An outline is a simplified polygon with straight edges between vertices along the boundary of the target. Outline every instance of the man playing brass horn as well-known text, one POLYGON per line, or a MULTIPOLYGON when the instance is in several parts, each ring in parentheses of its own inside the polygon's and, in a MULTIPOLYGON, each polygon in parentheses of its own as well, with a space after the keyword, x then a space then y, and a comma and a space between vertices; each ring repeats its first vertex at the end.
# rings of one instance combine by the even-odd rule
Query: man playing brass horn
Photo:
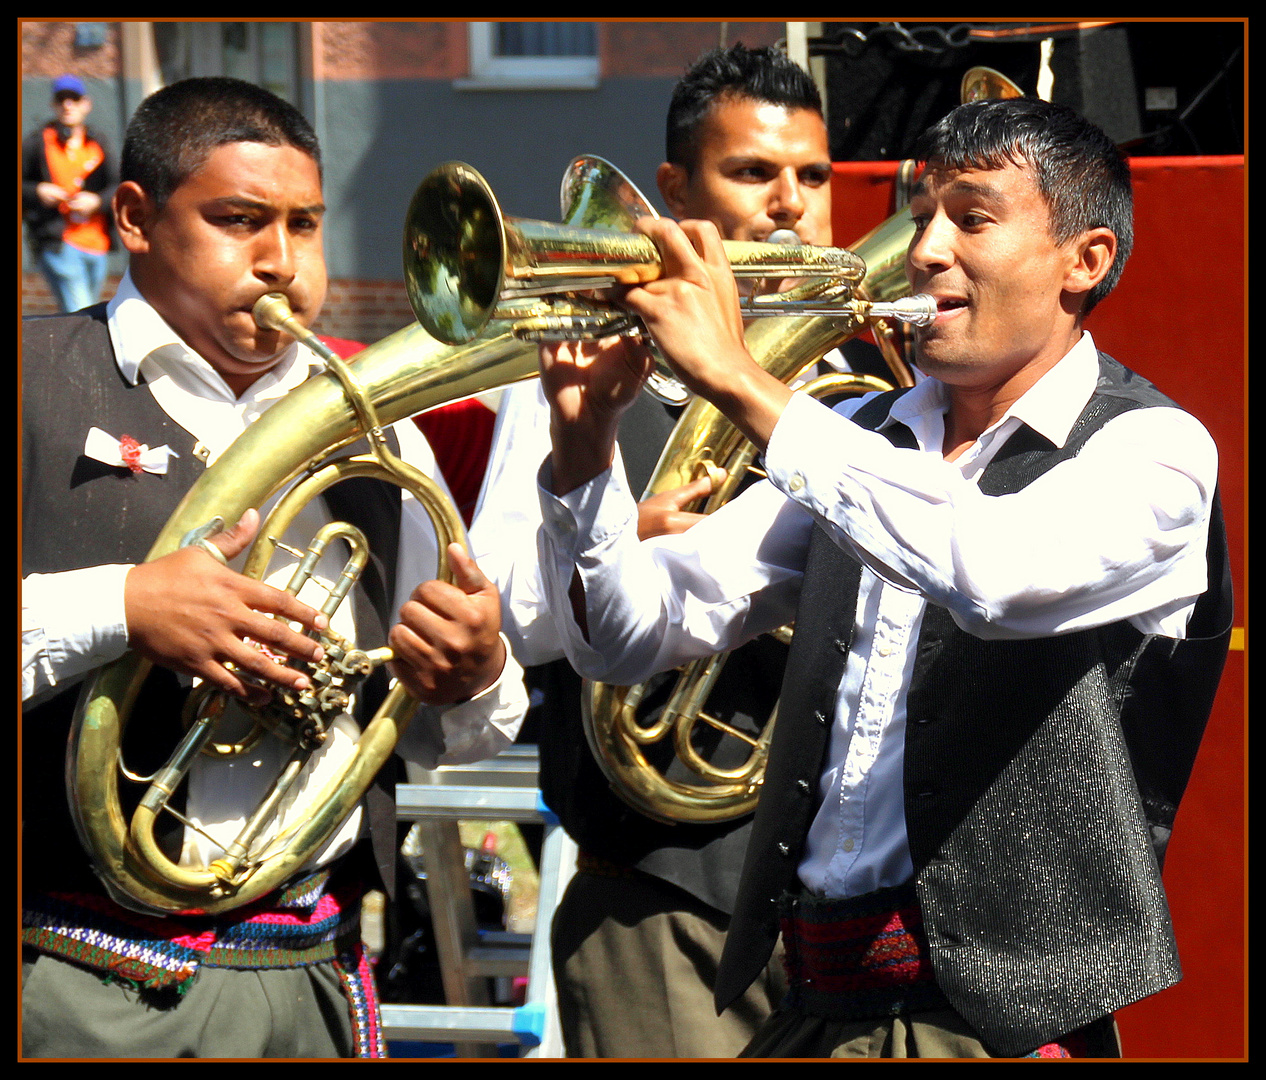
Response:
MULTIPOLYGON (((142 103, 129 126, 113 213, 131 265, 113 300, 70 316, 24 321, 23 493, 24 889, 23 1039, 25 1055, 84 1057, 323 1057, 384 1055, 372 971, 359 946, 360 892, 394 870, 396 838, 391 778, 372 791, 295 879, 260 901, 219 916, 141 914, 110 900, 82 853, 68 814, 61 773, 78 684, 86 673, 132 649, 158 664, 137 705, 123 749, 133 770, 156 769, 177 741, 189 680, 255 700, 260 680, 302 689, 310 678, 284 661, 317 659, 323 648, 302 632, 326 625, 372 648, 355 630, 378 625, 394 652, 392 671, 424 705, 396 751, 418 764, 487 758, 513 740, 526 705, 519 669, 500 638, 498 594, 472 560, 454 546, 455 586, 435 581, 436 551, 430 523, 414 498, 379 480, 348 480, 302 510, 286 540, 301 547, 337 514, 369 536, 374 567, 329 620, 306 601, 227 568, 250 541, 258 514, 164 557, 145 563, 146 550, 187 489, 262 413, 319 369, 313 354, 286 335, 257 327, 251 308, 264 293, 282 292, 304 326, 318 316, 327 288, 321 235, 324 207, 319 149, 311 127, 294 108, 258 87, 231 79, 193 79, 162 89, 142 103), (373 817, 374 851, 362 840, 373 817)), ((257 801, 278 741, 270 740, 228 762, 199 757, 191 773, 175 848, 200 864, 215 858, 257 801)), ((300 818, 358 728, 343 711, 285 819, 300 818)), ((394 430, 401 456, 429 474, 435 468, 429 446, 407 422, 394 430)), ((344 558, 330 550, 313 575, 333 582, 344 558)), ((372 680, 356 693, 360 705, 375 693, 372 680)))
MULTIPOLYGON (((541 512, 534 493, 534 471, 548 448, 548 410, 537 384, 522 384, 505 392, 488 473, 471 541, 489 573, 502 585, 506 631, 533 684, 543 691, 544 702, 528 716, 540 745, 542 794, 580 848, 579 866, 554 919, 553 950, 562 1032, 569 1057, 727 1057, 739 1052, 784 991, 780 967, 776 961, 723 1018, 711 1006, 713 982, 751 825, 751 815, 702 825, 653 821, 616 798, 588 747, 581 724, 580 682, 562 657, 561 643, 544 606, 535 559, 501 570, 505 555, 516 548, 533 553, 541 512), (506 531, 517 527, 529 533, 520 544, 506 543, 506 531)), ((779 50, 736 45, 700 56, 675 88, 667 120, 666 160, 658 169, 657 182, 667 207, 677 217, 710 219, 727 240, 766 240, 776 230, 794 230, 804 244, 831 244, 830 155, 818 92, 811 78, 779 50)), ((776 702, 786 647, 768 638, 731 657, 709 702, 710 710, 755 736, 776 702)), ((635 492, 642 492, 680 412, 642 394, 621 421, 619 439, 635 492)), ((642 503, 640 521, 643 536, 680 531, 699 518, 681 508, 709 490, 707 479, 642 503)), ((850 341, 847 360, 888 374, 874 347, 850 341)), ((737 746, 709 747, 711 764, 735 765, 721 756, 737 746)))
POLYGON ((1129 166, 1105 135, 1066 108, 1023 98, 965 104, 928 132, 920 156, 929 163, 910 204, 917 230, 906 257, 912 288, 937 297, 939 317, 915 337, 924 383, 830 409, 768 377, 747 352, 734 283, 711 223, 643 222, 661 249, 666 276, 629 292, 624 303, 644 320, 685 385, 717 405, 764 451, 769 478, 679 537, 639 544, 613 430, 647 361, 630 345, 543 349, 541 369, 552 412, 553 453, 541 469, 543 576, 571 660, 585 676, 620 683, 732 646, 795 615, 796 626, 768 768, 716 988, 723 1009, 759 975, 781 930, 792 991, 745 1053, 756 1056, 1118 1056, 1112 1013, 1181 977, 1160 874, 1161 860, 1221 672, 1230 630, 1230 585, 1216 492, 1217 451, 1205 429, 1152 386, 1097 350, 1082 321, 1115 284, 1133 241, 1129 166))

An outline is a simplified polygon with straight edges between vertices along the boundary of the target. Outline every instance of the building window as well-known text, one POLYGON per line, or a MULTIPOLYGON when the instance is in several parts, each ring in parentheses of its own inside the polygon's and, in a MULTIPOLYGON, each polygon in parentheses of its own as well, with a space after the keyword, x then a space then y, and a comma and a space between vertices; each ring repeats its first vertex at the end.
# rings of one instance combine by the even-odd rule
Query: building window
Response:
POLYGON ((184 78, 198 76, 231 76, 262 86, 295 105, 300 105, 297 24, 284 22, 225 22, 221 23, 157 22, 153 24, 155 44, 164 83, 168 85, 184 78))
POLYGON ((470 76, 455 83, 460 89, 589 89, 598 87, 599 73, 596 24, 576 22, 486 22, 468 24, 470 76))

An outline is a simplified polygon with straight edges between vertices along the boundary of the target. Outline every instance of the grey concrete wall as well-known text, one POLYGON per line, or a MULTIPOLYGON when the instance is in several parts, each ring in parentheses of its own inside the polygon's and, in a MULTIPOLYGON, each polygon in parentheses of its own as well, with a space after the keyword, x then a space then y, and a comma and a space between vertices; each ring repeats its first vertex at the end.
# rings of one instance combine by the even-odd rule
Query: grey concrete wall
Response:
POLYGON ((489 182, 506 214, 554 221, 559 218, 558 189, 567 164, 579 153, 597 153, 625 171, 661 213, 664 209, 655 186, 655 169, 663 158, 663 124, 675 79, 612 78, 593 91, 496 92, 459 90, 440 80, 390 80, 326 83, 322 138, 327 206, 327 256, 332 277, 399 279, 402 225, 409 200, 422 177, 442 161, 462 160, 479 170, 489 182))

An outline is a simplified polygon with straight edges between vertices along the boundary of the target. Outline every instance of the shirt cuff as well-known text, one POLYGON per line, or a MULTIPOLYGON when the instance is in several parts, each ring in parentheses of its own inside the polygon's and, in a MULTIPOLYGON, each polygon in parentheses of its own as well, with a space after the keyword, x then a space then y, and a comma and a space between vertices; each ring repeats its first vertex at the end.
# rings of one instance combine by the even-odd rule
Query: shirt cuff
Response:
POLYGON ((528 709, 528 694, 523 681, 523 669, 512 655, 508 641, 503 633, 501 637, 505 650, 505 663, 497 681, 469 700, 445 709, 441 718, 445 749, 439 760, 439 764, 461 764, 489 759, 514 742, 528 709))
POLYGON ((823 447, 832 447, 832 453, 827 460, 831 469, 829 486, 833 488, 841 460, 847 461, 849 456, 849 436, 854 432, 862 436, 862 430, 852 423, 842 424, 841 417, 830 408, 807 394, 797 392, 791 398, 775 426, 765 453, 765 466, 768 479, 781 491, 811 512, 822 512, 822 497, 814 497, 812 464, 823 461, 823 447))
POLYGON ((131 564, 110 564, 45 575, 31 575, 23 580, 22 616, 23 700, 84 673, 120 657, 128 649, 124 589, 131 564))

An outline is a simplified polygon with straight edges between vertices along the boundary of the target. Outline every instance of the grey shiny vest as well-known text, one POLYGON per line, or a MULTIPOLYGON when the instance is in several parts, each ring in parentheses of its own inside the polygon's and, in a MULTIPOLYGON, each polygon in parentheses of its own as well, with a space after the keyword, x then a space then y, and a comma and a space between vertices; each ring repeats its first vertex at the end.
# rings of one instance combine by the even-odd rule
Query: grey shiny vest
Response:
MULTIPOLYGON (((958 629, 945 609, 928 605, 922 623, 907 708, 904 786, 909 845, 938 984, 954 1006, 1001 1055, 1018 1055, 1178 981, 1180 970, 1160 874, 1164 850, 1220 678, 1231 626, 1230 578, 1220 511, 1215 500, 1208 551, 1210 588, 1198 602, 1183 642, 1145 635, 1124 622, 1054 638, 987 642, 958 629)), ((860 565, 816 528, 809 553, 779 722, 717 988, 718 1008, 731 1002, 757 974, 777 939, 777 901, 784 891, 797 888, 796 869, 816 806, 815 793, 854 620, 860 565)), ((990 496, 1015 492, 1075 453, 1111 418, 1136 407, 1176 407, 1147 382, 1100 353, 1100 379, 1095 393, 1061 449, 1026 427, 1016 432, 981 475, 980 488, 990 496)), ((895 393, 870 401, 853 419, 871 429, 887 418, 895 393)), ((884 432, 897 445, 914 446, 908 429, 896 424, 884 432)))

